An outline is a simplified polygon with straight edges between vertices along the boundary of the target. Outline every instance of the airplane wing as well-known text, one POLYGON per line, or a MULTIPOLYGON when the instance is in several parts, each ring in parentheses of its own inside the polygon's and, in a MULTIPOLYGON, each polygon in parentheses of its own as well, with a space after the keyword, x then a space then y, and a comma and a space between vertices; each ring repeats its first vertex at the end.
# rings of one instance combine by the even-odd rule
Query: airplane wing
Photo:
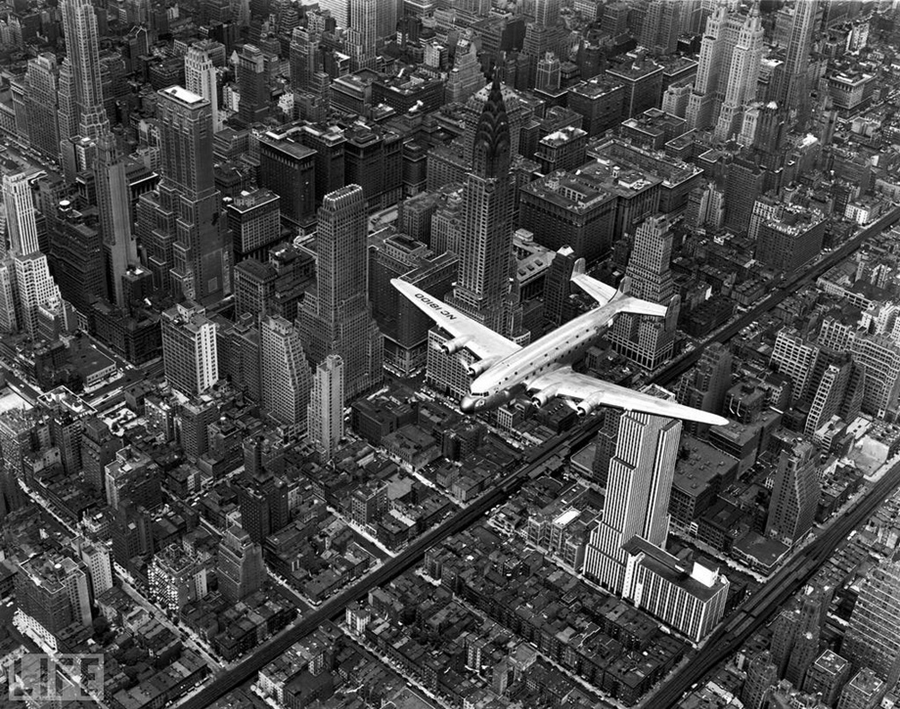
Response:
POLYGON ((416 306, 434 320, 438 325, 456 338, 466 338, 464 346, 481 359, 492 357, 504 357, 520 349, 520 346, 472 319, 437 298, 426 293, 410 283, 397 279, 392 279, 391 284, 416 306))
POLYGON ((598 302, 601 306, 606 304, 614 298, 617 292, 617 289, 587 275, 585 271, 585 258, 579 258, 575 263, 573 269, 573 273, 570 280, 598 302))
POLYGON ((613 384, 587 375, 574 372, 569 366, 563 366, 528 383, 528 390, 534 392, 544 392, 544 397, 557 396, 579 403, 579 413, 588 413, 598 406, 604 406, 714 425, 728 425, 728 420, 720 416, 613 384))

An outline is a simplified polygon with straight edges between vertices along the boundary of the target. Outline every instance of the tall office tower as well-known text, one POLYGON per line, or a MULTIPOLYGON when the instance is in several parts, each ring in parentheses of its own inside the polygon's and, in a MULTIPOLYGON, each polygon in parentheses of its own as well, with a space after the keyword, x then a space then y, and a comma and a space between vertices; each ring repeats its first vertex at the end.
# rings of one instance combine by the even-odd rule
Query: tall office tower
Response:
POLYGON ((738 155, 727 168, 725 188, 725 203, 726 207, 725 228, 737 233, 742 233, 748 229, 752 215, 754 205, 763 191, 766 173, 758 164, 738 155))
POLYGON ((844 658, 829 649, 821 653, 807 671, 805 681, 802 687, 803 691, 811 695, 820 695, 822 703, 830 707, 834 707, 843 688, 851 677, 851 664, 844 658))
POLYGON ((216 324, 206 317, 205 309, 196 305, 190 306, 180 304, 163 312, 161 318, 162 330, 163 361, 167 381, 174 388, 189 397, 202 394, 219 380, 217 355, 216 324))
MULTIPOLYGON (((730 350, 718 342, 705 349, 696 366, 681 378, 677 394, 677 399, 679 403, 713 413, 721 414, 727 390, 731 387, 733 358, 730 350)), ((700 425, 692 425, 694 422, 686 422, 689 430, 697 431, 700 425)))
POLYGON ((267 258, 269 250, 281 242, 280 196, 267 189, 255 189, 250 191, 244 190, 233 198, 225 198, 225 214, 233 252, 233 263, 237 264, 247 258, 256 258, 260 260, 267 258))
MULTIPOLYGON (((634 243, 625 275, 631 279, 631 292, 634 296, 660 304, 669 304, 675 293, 674 281, 670 269, 673 236, 667 216, 661 214, 647 218, 636 230, 634 243)), ((672 355, 678 313, 670 312, 664 320, 637 315, 619 314, 607 335, 616 350, 651 371, 672 355)))
POLYGON ((106 288, 104 247, 99 225, 99 216, 95 208, 89 207, 82 212, 74 209, 68 200, 63 200, 59 204, 52 221, 48 219, 50 235, 50 258, 56 277, 56 281, 65 300, 82 313, 89 312, 94 300, 109 298, 106 288))
POLYGON ((188 50, 184 60, 185 78, 185 88, 209 101, 211 107, 213 132, 219 132, 222 128, 222 120, 219 110, 219 105, 216 70, 208 49, 203 42, 191 46, 188 50))
POLYGON ((871 669, 865 666, 844 687, 835 709, 878 709, 882 706, 881 702, 890 686, 871 669))
POLYGON ((308 411, 308 438, 315 446, 324 461, 330 460, 344 434, 343 410, 344 394, 344 363, 339 355, 330 355, 317 366, 308 411))
POLYGON ((584 563, 584 573, 603 587, 620 596, 625 589, 628 554, 623 547, 636 535, 655 547, 665 548, 669 517, 667 512, 682 425, 680 421, 634 412, 626 412, 620 416, 615 456, 610 462, 603 519, 592 532, 584 563))
POLYGON ((60 65, 58 79, 58 106, 59 110, 58 123, 59 145, 56 152, 59 153, 61 147, 70 144, 71 139, 78 134, 78 114, 76 100, 74 73, 70 59, 66 56, 60 65))
POLYGON ((773 635, 771 643, 772 662, 778 667, 778 676, 783 677, 790 671, 795 677, 799 669, 805 674, 808 665, 816 658, 817 652, 808 657, 804 649, 813 644, 817 644, 827 616, 827 612, 833 596, 834 587, 806 585, 799 596, 797 605, 781 612, 773 624, 773 635), (792 657, 798 649, 803 657, 797 658, 792 657))
POLYGON ((59 128, 59 96, 58 77, 59 71, 55 55, 45 52, 34 58, 29 60, 25 77, 25 83, 27 91, 27 113, 31 146, 45 157, 54 160, 58 160, 60 143, 59 128))
POLYGON ((724 92, 724 100, 721 107, 715 129, 715 139, 723 141, 729 139, 739 133, 744 109, 756 97, 756 86, 763 54, 763 38, 764 32, 759 15, 758 5, 754 5, 751 11, 749 20, 742 27, 731 55, 731 63, 724 92))
POLYGON ((640 44, 652 52, 663 54, 670 54, 675 52, 677 48, 677 41, 682 32, 682 14, 686 12, 687 3, 683 0, 651 0, 641 27, 640 44))
POLYGON ((124 294, 123 278, 128 270, 138 265, 137 247, 132 228, 130 209, 131 194, 127 177, 124 156, 118 154, 114 137, 109 131, 99 137, 95 164, 95 182, 106 267, 106 290, 111 300, 120 307, 128 306, 124 294))
POLYGON ((770 359, 770 366, 790 378, 793 385, 792 393, 795 401, 804 399, 810 386, 814 384, 814 372, 822 349, 818 344, 809 342, 794 328, 784 328, 778 332, 775 343, 770 359))
POLYGON ((172 86, 158 92, 158 124, 161 144, 160 165, 161 179, 157 191, 141 194, 138 206, 138 235, 147 253, 147 263, 157 287, 168 289, 187 299, 200 300, 229 293, 231 289, 231 257, 226 245, 224 221, 220 219, 220 193, 215 187, 213 165, 213 136, 211 106, 207 100, 179 86, 172 86))
POLYGON ((445 86, 445 102, 451 102, 466 103, 470 97, 485 86, 486 80, 480 63, 478 59, 478 45, 474 33, 470 30, 468 35, 461 35, 457 45, 452 67, 445 86))
POLYGON ((237 76, 237 83, 239 95, 238 119, 245 127, 264 120, 268 114, 269 95, 266 84, 265 57, 259 48, 251 44, 245 44, 238 55, 237 76))
POLYGON ((267 316, 260 323, 260 347, 262 404, 266 414, 278 425, 283 428, 285 437, 294 439, 305 431, 307 426, 307 409, 309 404, 312 376, 301 342, 299 328, 282 317, 267 316))
POLYGON ((10 254, 29 255, 39 251, 38 232, 33 198, 28 174, 22 172, 3 175, 3 198, 6 211, 7 229, 10 254))
POLYGON ((75 550, 83 563, 88 573, 89 589, 89 597, 94 600, 103 593, 113 587, 113 574, 109 548, 105 542, 94 542, 82 536, 78 536, 74 541, 75 550))
MULTIPOLYGON (((281 218, 292 225, 310 227, 315 225, 316 193, 317 174, 316 169, 316 160, 320 158, 317 151, 301 143, 285 138, 273 138, 270 132, 259 138, 259 165, 257 179, 258 185, 270 190, 280 197, 279 205, 281 218)), ((343 169, 343 151, 338 158, 343 169)), ((323 188, 322 196, 333 190, 323 188)))
POLYGON ((884 562, 872 570, 862 589, 850 619, 850 624, 844 639, 842 652, 855 666, 870 668, 887 681, 888 686, 893 686, 900 676, 900 634, 897 630, 900 625, 900 561, 884 562))
POLYGON ((864 374, 861 366, 848 355, 844 355, 841 361, 829 364, 815 388, 810 390, 811 400, 809 412, 804 429, 804 434, 811 438, 836 415, 843 420, 849 422, 856 418, 860 410, 864 394, 863 387, 864 374))
POLYGON ((11 260, 7 259, 3 269, 3 298, 6 302, 3 319, 7 326, 15 324, 33 338, 38 334, 38 309, 52 301, 61 299, 59 291, 50 274, 46 256, 39 252, 38 234, 33 201, 27 175, 20 173, 3 177, 3 199, 6 212, 6 222, 11 260), (8 298, 12 289, 14 310, 10 314, 8 298), (15 289, 10 288, 14 282, 15 289))
POLYGON ((79 134, 83 138, 96 139, 108 124, 108 119, 103 103, 100 60, 99 55, 99 37, 96 12, 90 0, 62 0, 61 9, 65 31, 67 55, 71 63, 74 82, 75 107, 79 134))
POLYGON ((818 8, 818 0, 801 0, 794 3, 793 17, 791 23, 790 32, 780 79, 777 83, 775 101, 790 110, 797 110, 800 118, 805 121, 805 114, 810 105, 808 71, 813 32, 818 8))
POLYGON ((772 661, 771 655, 767 650, 751 659, 747 671, 747 676, 741 691, 741 700, 746 709, 763 709, 763 702, 770 688, 778 683, 778 669, 772 661))
POLYGON ((766 522, 766 531, 767 535, 776 537, 789 545, 799 542, 812 528, 820 495, 820 488, 817 475, 816 462, 816 452, 811 442, 800 437, 796 437, 790 441, 786 441, 778 459, 775 481, 766 522))
POLYGON ((368 298, 367 212, 363 189, 354 183, 326 195, 318 214, 316 289, 307 295, 300 308, 300 322, 304 348, 312 363, 322 362, 330 353, 340 355, 344 369, 344 391, 347 401, 379 384, 382 379, 383 339, 372 316, 368 298))
POLYGON ((314 73, 319 70, 320 61, 319 56, 319 38, 307 28, 298 27, 293 30, 289 49, 290 62, 291 86, 294 91, 307 91, 312 88, 314 73))
POLYGON ((512 241, 515 188, 510 170, 511 150, 509 122, 499 79, 496 74, 477 123, 472 144, 472 170, 468 175, 463 193, 462 216, 459 234, 459 275, 457 284, 448 301, 466 314, 495 331, 505 335, 513 333, 510 312, 510 272, 512 260, 512 241))
POLYGON ((535 22, 540 25, 547 26, 554 26, 559 22, 560 0, 534 0, 533 7, 535 22))
POLYGON ((40 637, 44 642, 52 647, 57 647, 57 639, 63 630, 73 624, 81 628, 91 624, 90 601, 87 576, 82 565, 71 558, 56 551, 48 551, 20 563, 15 579, 18 624, 30 634, 40 637))
POLYGON ((349 0, 349 26, 360 33, 360 42, 366 55, 374 56, 376 51, 384 40, 393 36, 396 32, 400 4, 394 0, 349 0))
POLYGON ((740 129, 739 119, 744 108, 755 96, 760 67, 763 33, 756 2, 748 15, 738 14, 734 5, 722 2, 718 5, 708 19, 701 45, 699 64, 694 87, 689 97, 685 115, 688 129, 717 126, 717 134, 727 126, 736 125, 735 131, 740 129), (720 110, 724 104, 728 107, 725 113, 726 120, 719 129, 720 110))
POLYGON ((227 530, 218 547, 217 572, 220 593, 231 603, 236 603, 262 588, 266 579, 266 572, 260 544, 252 540, 249 535, 242 527, 234 525, 227 530))
POLYGON ((554 91, 559 90, 561 83, 561 65, 557 56, 552 52, 547 52, 537 63, 535 87, 539 90, 546 91, 554 91))

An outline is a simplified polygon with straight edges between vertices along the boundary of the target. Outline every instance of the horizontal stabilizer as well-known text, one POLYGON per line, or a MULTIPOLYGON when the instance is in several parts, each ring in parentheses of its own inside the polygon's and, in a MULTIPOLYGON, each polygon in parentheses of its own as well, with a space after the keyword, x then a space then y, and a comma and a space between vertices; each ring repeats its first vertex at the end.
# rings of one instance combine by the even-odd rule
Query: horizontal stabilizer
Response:
POLYGON ((616 289, 597 280, 587 275, 585 271, 585 260, 581 258, 574 263, 571 281, 577 285, 595 300, 602 306, 608 303, 615 297, 617 293, 616 289))

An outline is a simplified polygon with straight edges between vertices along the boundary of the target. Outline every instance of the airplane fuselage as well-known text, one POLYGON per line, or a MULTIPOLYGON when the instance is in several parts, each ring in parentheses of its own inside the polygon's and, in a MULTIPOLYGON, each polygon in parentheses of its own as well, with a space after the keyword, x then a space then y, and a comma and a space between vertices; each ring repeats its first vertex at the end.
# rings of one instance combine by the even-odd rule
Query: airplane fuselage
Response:
POLYGON ((607 329, 616 314, 628 309, 630 297, 617 299, 583 314, 497 362, 472 381, 469 395, 462 399, 460 406, 464 412, 471 413, 495 409, 505 403, 528 382, 548 373, 562 365, 569 365, 581 359, 589 348, 607 329))

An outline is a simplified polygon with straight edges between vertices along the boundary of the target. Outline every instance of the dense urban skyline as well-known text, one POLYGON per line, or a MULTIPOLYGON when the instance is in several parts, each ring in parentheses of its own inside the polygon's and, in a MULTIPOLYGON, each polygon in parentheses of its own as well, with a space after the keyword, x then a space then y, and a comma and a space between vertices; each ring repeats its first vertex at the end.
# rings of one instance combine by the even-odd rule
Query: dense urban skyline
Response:
POLYGON ((888 709, 900 705, 900 322, 900 72, 900 2, 891 0, 151 0, 10 0, 0 11, 0 651, 9 666, 0 693, 36 706, 75 700, 109 709, 400 709, 708 709, 888 709), (102 658, 99 676, 72 666, 102 658))

